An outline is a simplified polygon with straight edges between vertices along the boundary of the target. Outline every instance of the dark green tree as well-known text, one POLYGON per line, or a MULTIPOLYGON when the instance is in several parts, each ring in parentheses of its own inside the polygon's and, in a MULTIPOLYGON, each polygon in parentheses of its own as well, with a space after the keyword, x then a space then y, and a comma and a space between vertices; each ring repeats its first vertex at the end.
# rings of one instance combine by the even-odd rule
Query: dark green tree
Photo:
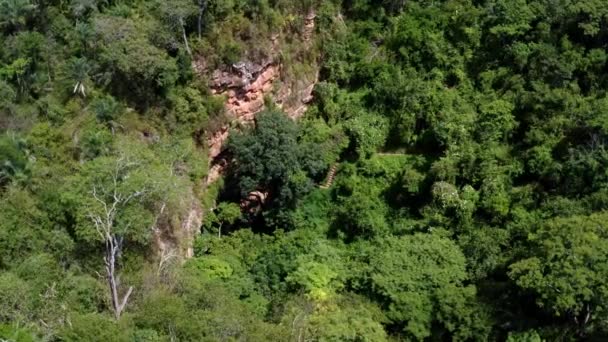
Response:
POLYGON ((322 169, 314 164, 315 160, 321 159, 320 151, 311 156, 302 152, 306 151, 298 144, 300 132, 297 124, 284 114, 276 111, 270 111, 258 114, 256 118, 255 127, 248 129, 243 134, 236 134, 231 136, 227 149, 234 157, 234 167, 232 173, 241 198, 247 198, 251 192, 257 191, 263 194, 263 207, 274 210, 274 216, 285 209, 293 209, 299 198, 313 187, 311 176, 317 175, 322 169))

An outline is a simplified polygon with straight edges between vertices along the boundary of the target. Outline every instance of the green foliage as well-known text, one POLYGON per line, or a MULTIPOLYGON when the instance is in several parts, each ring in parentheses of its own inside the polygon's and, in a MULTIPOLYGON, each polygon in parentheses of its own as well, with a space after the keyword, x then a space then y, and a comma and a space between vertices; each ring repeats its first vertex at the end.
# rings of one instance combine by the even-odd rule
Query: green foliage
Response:
POLYGON ((286 278, 286 282, 295 284, 302 287, 307 293, 310 299, 318 301, 326 300, 330 293, 331 289, 330 285, 334 279, 339 275, 330 269, 327 265, 314 262, 309 262, 301 265, 286 278))
POLYGON ((388 211, 388 206, 382 200, 382 186, 367 179, 362 177, 353 176, 349 179, 346 179, 339 184, 340 190, 345 195, 338 198, 338 205, 336 208, 336 228, 339 233, 344 234, 347 239, 353 239, 357 237, 368 238, 385 235, 389 229, 389 225, 387 221, 388 211))
POLYGON ((26 21, 33 11, 37 6, 33 4, 30 0, 3 0, 0 4, 0 26, 6 29, 20 29, 24 24, 25 26, 26 21))
POLYGON ((11 341, 20 342, 32 342, 36 341, 35 336, 32 332, 28 331, 28 329, 21 327, 17 325, 6 325, 0 324, 0 338, 6 339, 11 341))
POLYGON ((0 202, 1 209, 0 214, 0 245, 3 252, 0 258, 0 265, 5 266, 18 263, 32 253, 38 253, 44 251, 50 252, 60 256, 68 255, 73 247, 73 242, 65 230, 60 227, 54 228, 45 212, 40 209, 38 200, 26 191, 14 187, 9 189, 7 193, 0 202))
POLYGON ((120 114, 121 110, 120 104, 111 96, 105 96, 94 99, 90 104, 91 110, 94 113, 97 120, 103 123, 108 123, 117 119, 120 114))
POLYGON ((182 299, 165 292, 160 291, 151 293, 144 300, 141 305, 141 311, 135 318, 135 324, 141 329, 145 329, 149 331, 158 331, 160 336, 159 340, 167 340, 170 336, 185 340, 202 340, 204 337, 204 332, 202 322, 191 315, 186 308, 186 304, 182 299))
POLYGON ((0 167, 0 186, 4 186, 14 180, 18 181, 27 179, 29 172, 29 166, 28 153, 25 142, 13 135, 6 134, 0 137, 0 160, 2 160, 2 164, 0 167))
POLYGON ((63 340, 68 341, 105 341, 109 340, 118 341, 130 341, 130 331, 121 327, 108 316, 95 313, 90 313, 82 315, 75 315, 71 318, 72 324, 59 333, 59 337, 63 340))
POLYGON ((510 275, 520 287, 531 290, 538 294, 537 301, 540 306, 559 316, 570 315, 588 320, 602 319, 606 314, 603 309, 605 290, 604 282, 602 281, 606 256, 604 223, 606 219, 606 213, 600 213, 589 216, 575 216, 568 218, 558 218, 547 221, 529 236, 530 250, 530 256, 511 265, 510 275))
POLYGON ((454 341, 521 341, 606 340, 607 323, 606 214, 608 207, 608 98, 607 53, 608 2, 597 0, 563 1, 533 0, 410 0, 290 1, 286 0, 68 1, 0 0, 0 275, 0 338, 18 341, 376 341, 411 340, 454 341), (248 97, 256 94, 235 84, 251 80, 247 74, 232 80, 229 89, 209 89, 209 82, 238 62, 271 63, 281 70, 271 86, 263 84, 266 109, 247 125, 224 110, 227 91, 248 97), (108 293, 106 238, 99 233, 102 221, 117 241, 118 293, 134 287, 120 320, 109 315, 114 306, 108 293), (293 121, 271 102, 280 98, 284 109, 292 108, 312 80, 317 81, 305 116, 293 121), (216 160, 206 160, 210 138, 229 126, 230 140, 216 160), (207 185, 210 164, 227 163, 221 182, 207 185))
POLYGON ((319 174, 325 166, 321 161, 321 151, 312 149, 304 144, 298 144, 300 132, 298 126, 290 119, 282 113, 273 111, 258 114, 255 128, 249 130, 245 133, 231 136, 227 149, 235 156, 235 166, 232 177, 238 180, 237 187, 240 197, 247 197, 251 191, 261 191, 268 194, 264 206, 270 210, 269 223, 276 217, 280 217, 280 212, 283 208, 293 209, 300 198, 312 188, 311 178, 319 174))
POLYGON ((195 277, 205 279, 218 279, 226 278, 230 277, 233 273, 233 271, 229 264, 219 259, 211 257, 206 257, 199 259, 194 259, 188 262, 186 269, 189 269, 189 272, 194 273, 195 277))
POLYGON ((222 231, 223 224, 231 225, 235 223, 241 216, 241 209, 237 204, 225 202, 221 202, 214 211, 209 213, 205 218, 204 226, 206 229, 210 229, 217 225, 218 234, 221 238, 222 231))
POLYGON ((488 332, 483 318, 474 304, 475 289, 465 285, 466 276, 464 256, 452 241, 433 234, 417 234, 412 236, 386 239, 370 252, 370 276, 373 292, 380 296, 387 311, 387 317, 410 335, 418 339, 422 339, 431 335, 433 322, 438 322, 460 339, 481 338, 488 332))
MULTIPOLYGON (((277 112, 270 112, 258 116, 255 127, 249 134, 237 135, 232 138, 228 149, 235 153, 235 158, 238 162, 238 169, 236 170, 239 180, 240 191, 243 196, 258 188, 271 190, 270 185, 274 193, 280 193, 281 186, 287 183, 290 176, 298 170, 299 161, 297 139, 297 126, 292 121, 282 114, 277 112)), ((286 196, 291 196, 288 192, 286 196)))
POLYGON ((3 273, 0 277, 0 287, 1 291, 0 300, 0 307, 2 314, 0 314, 0 322, 9 323, 28 319, 33 317, 32 316, 33 303, 29 297, 29 287, 27 283, 12 273, 3 273))
POLYGON ((507 340, 509 342, 541 342, 543 341, 537 331, 530 331, 529 332, 517 333, 510 333, 507 340))
MULTIPOLYGON (((169 58, 166 52, 149 43, 145 30, 139 29, 132 20, 110 16, 99 16, 94 19, 93 25, 99 44, 100 53, 99 57, 101 66, 108 73, 114 83, 128 81, 127 85, 116 84, 117 90, 125 90, 130 88, 133 96, 138 99, 149 91, 153 93, 156 89, 172 87, 178 78, 176 60, 169 58)), ((147 26, 152 23, 140 22, 139 25, 147 26)))
POLYGON ((175 120, 176 126, 174 130, 189 134, 200 132, 206 125, 208 121, 208 115, 205 103, 205 98, 201 95, 199 91, 193 88, 176 88, 173 93, 169 95, 169 98, 172 103, 172 120, 175 120))
POLYGON ((387 336, 381 324, 382 316, 378 308, 356 295, 348 294, 344 296, 317 306, 300 298, 296 298, 288 304, 285 323, 290 322, 292 327, 291 338, 300 336, 321 341, 388 341, 387 336))

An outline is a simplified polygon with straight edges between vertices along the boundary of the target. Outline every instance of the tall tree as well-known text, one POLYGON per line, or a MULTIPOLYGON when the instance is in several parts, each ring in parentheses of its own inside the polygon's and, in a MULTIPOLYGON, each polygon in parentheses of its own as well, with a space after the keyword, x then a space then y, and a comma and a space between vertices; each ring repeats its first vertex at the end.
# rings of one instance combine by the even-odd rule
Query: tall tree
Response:
POLYGON ((146 245, 149 241, 158 219, 167 203, 170 194, 181 189, 171 168, 161 162, 151 153, 136 146, 127 146, 133 142, 122 140, 115 156, 99 157, 85 164, 81 174, 73 177, 66 190, 68 198, 77 209, 78 225, 77 234, 87 242, 103 244, 103 260, 106 279, 110 293, 112 308, 115 318, 119 319, 125 308, 133 289, 132 287, 124 288, 120 279, 120 260, 126 245, 133 244, 146 245))
POLYGON ((319 150, 308 153, 311 149, 298 144, 298 140, 300 132, 298 125, 284 114, 275 110, 258 114, 255 127, 240 134, 231 135, 227 150, 235 156, 235 166, 232 173, 241 197, 246 198, 252 191, 257 191, 264 195, 264 209, 272 209, 278 212, 293 208, 300 197, 312 188, 312 180, 308 177, 323 170, 322 154, 319 150))
POLYGON ((26 22, 28 15, 37 7, 29 0, 0 0, 0 26, 4 28, 16 29, 20 29, 26 22))
POLYGON ((487 320, 475 299, 475 287, 466 285, 465 257, 455 243, 437 234, 418 234, 398 238, 392 237, 381 241, 373 251, 370 262, 371 267, 369 276, 372 286, 371 290, 381 299, 387 313, 388 318, 408 335, 419 340, 425 339, 440 330, 432 327, 439 324, 459 339, 483 340, 487 338, 488 330, 487 320))
POLYGON ((179 35, 183 41, 186 51, 191 58, 192 56, 192 52, 188 41, 187 28, 188 21, 198 13, 199 19, 200 21, 202 16, 201 11, 205 12, 206 2, 202 0, 203 4, 199 2, 198 9, 191 0, 177 0, 170 2, 161 1, 159 4, 159 8, 162 20, 168 25, 170 30, 174 32, 179 32, 179 35))
POLYGON ((125 209, 133 202, 139 201, 149 191, 145 185, 123 188, 123 181, 130 176, 130 169, 140 166, 136 162, 132 162, 122 156, 115 160, 115 164, 109 175, 109 182, 105 184, 93 184, 91 192, 92 199, 97 202, 97 206, 89 207, 87 215, 93 224, 105 246, 104 264, 112 302, 115 318, 119 319, 134 288, 130 286, 126 293, 120 297, 119 292, 120 282, 117 271, 117 263, 123 248, 124 237, 116 227, 116 220, 121 210, 125 209))
POLYGON ((202 35, 202 31, 203 17, 208 4, 208 0, 198 0, 198 9, 197 24, 197 28, 198 38, 201 39, 202 35))
POLYGON ((510 275, 521 288, 531 291, 536 295, 536 301, 539 306, 556 316, 567 317, 576 328, 581 336, 588 332, 588 328, 594 323, 604 327, 608 313, 604 304, 608 302, 608 287, 605 283, 608 273, 608 213, 604 212, 588 216, 575 216, 567 218, 556 218, 548 221, 529 235, 529 257, 521 260, 511 265, 510 275))

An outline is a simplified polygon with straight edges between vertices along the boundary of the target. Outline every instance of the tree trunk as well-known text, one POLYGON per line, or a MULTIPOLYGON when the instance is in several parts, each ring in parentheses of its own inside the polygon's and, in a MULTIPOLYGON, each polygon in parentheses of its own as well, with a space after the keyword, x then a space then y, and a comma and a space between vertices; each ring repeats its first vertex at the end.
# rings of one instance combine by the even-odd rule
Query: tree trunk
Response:
POLYGON ((185 45, 186 50, 188 53, 190 57, 192 57, 192 53, 190 48, 189 45, 185 29, 185 25, 182 17, 179 20, 182 31, 183 38, 185 45))
POLYGON ((201 39, 202 33, 202 21, 204 13, 206 9, 207 4, 207 0, 199 0, 198 2, 199 6, 199 10, 197 26, 198 32, 198 38, 201 39))
POLYGON ((130 287, 127 292, 120 300, 118 292, 119 279, 116 273, 116 260, 120 252, 121 239, 120 239, 113 236, 106 239, 106 255, 104 259, 108 284, 110 288, 112 306, 116 320, 119 320, 122 313, 134 288, 130 287))

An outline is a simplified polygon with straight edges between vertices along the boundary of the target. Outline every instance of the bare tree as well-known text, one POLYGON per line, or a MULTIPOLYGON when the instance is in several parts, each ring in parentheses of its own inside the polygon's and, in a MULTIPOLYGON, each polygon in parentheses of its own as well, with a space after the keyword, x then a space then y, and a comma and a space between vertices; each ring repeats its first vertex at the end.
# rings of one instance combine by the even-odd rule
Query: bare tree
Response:
POLYGON ((111 300, 115 318, 119 319, 134 288, 130 286, 123 296, 119 294, 120 284, 120 279, 117 269, 118 261, 121 255, 123 244, 123 238, 116 229, 116 222, 117 216, 122 209, 132 201, 140 200, 146 193, 145 188, 135 190, 131 189, 124 189, 120 187, 121 180, 128 176, 128 171, 138 164, 129 161, 124 157, 120 157, 116 161, 109 185, 94 185, 92 191, 92 195, 95 201, 99 203, 100 210, 89 209, 88 216, 105 245, 104 260, 106 276, 110 290, 111 300))

